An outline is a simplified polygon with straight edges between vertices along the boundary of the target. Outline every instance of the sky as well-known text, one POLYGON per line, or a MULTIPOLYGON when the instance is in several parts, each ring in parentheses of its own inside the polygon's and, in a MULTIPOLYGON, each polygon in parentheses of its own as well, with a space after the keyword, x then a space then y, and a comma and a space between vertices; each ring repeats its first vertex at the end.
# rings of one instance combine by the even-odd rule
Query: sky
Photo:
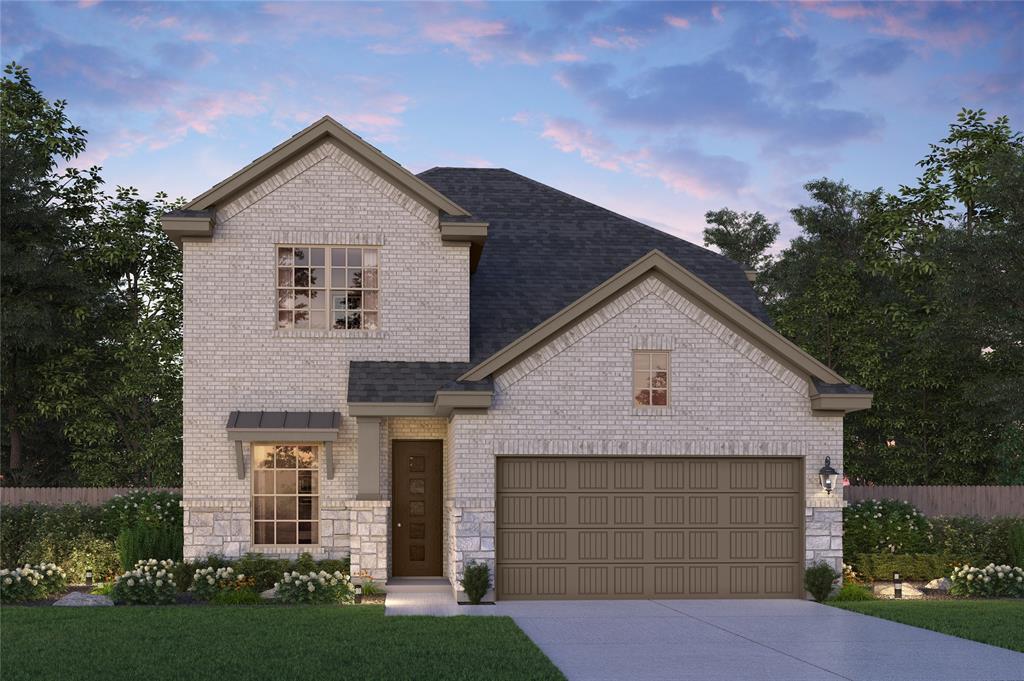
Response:
POLYGON ((759 210, 784 227, 780 246, 798 233, 787 212, 806 200, 805 181, 825 176, 846 181, 856 188, 895 190, 917 178, 916 164, 943 135, 961 107, 982 108, 1020 128, 1024 105, 1024 3, 705 2, 547 3, 116 2, 85 0, 77 2, 0 2, 0 56, 28 67, 34 82, 49 99, 66 99, 71 119, 88 130, 89 146, 75 166, 101 165, 106 182, 191 199, 326 113, 415 173, 436 166, 505 167, 700 244, 706 210, 759 210))

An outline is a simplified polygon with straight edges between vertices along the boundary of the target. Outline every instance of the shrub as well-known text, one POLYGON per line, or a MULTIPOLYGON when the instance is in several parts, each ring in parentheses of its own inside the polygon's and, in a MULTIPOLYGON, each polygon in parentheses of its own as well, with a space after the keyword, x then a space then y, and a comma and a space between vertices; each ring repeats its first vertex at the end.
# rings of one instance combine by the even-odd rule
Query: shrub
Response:
POLYGON ((460 583, 467 596, 472 604, 479 604, 482 600, 490 587, 490 576, 489 567, 486 562, 482 562, 470 561, 464 568, 462 577, 460 583))
POLYGON ((900 574, 903 579, 926 581, 945 576, 956 562, 955 558, 942 554, 899 554, 875 553, 857 555, 856 562, 860 573, 867 581, 881 581, 890 580, 894 572, 900 574))
MULTIPOLYGON (((288 565, 288 561, 269 557, 254 553, 247 553, 233 564, 235 569, 252 579, 253 588, 261 592, 273 587, 276 582, 280 581, 288 565)), ((332 572, 337 571, 346 572, 336 568, 332 570, 323 567, 325 571, 332 572)))
POLYGON ((1010 527, 1008 533, 1009 564, 1014 565, 1024 565, 1024 522, 1018 522, 1010 527))
POLYGON ((805 588, 817 602, 823 602, 830 594, 834 583, 840 576, 832 566, 824 561, 820 561, 812 566, 805 569, 805 573, 804 582, 805 588))
POLYGON ((107 582, 101 583, 96 585, 91 589, 90 593, 96 595, 104 595, 109 596, 112 594, 115 583, 112 580, 107 582))
POLYGON ((317 572, 318 568, 317 563, 308 552, 302 552, 297 559, 291 566, 291 571, 303 574, 307 574, 311 572, 317 572))
POLYGON ((867 587, 859 584, 849 583, 845 583, 836 594, 828 600, 833 601, 843 602, 854 601, 866 601, 875 599, 871 590, 867 587))
POLYGON ((98 582, 105 581, 112 579, 121 571, 122 567, 118 553, 113 543, 108 540, 88 535, 83 535, 73 542, 71 552, 62 564, 69 580, 73 583, 85 583, 85 570, 92 570, 94 580, 98 582))
POLYGON ((979 568, 966 565, 954 569, 950 575, 951 584, 950 593, 956 595, 982 597, 1024 597, 1024 568, 990 564, 983 568, 979 568))
POLYGON ((16 602, 46 598, 52 596, 62 594, 66 591, 66 575, 60 567, 53 563, 46 563, 34 565, 26 564, 13 570, 0 570, 0 602, 16 602))
POLYGON ((215 605, 260 605, 265 602, 258 593, 250 589, 238 589, 218 592, 209 602, 215 605))
POLYGON ((253 580, 240 572, 236 573, 232 567, 215 568, 210 567, 198 569, 194 573, 191 585, 188 590, 194 593, 198 598, 209 601, 221 592, 228 591, 234 591, 242 589, 253 589, 253 580))
POLYGON ((0 565, 22 565, 26 562, 25 558, 26 548, 35 536, 42 522, 42 515, 47 511, 47 507, 33 504, 11 507, 5 506, 0 514, 0 565))
POLYGON ((151 558, 162 560, 180 561, 182 556, 183 535, 180 528, 172 526, 160 526, 142 522, 121 530, 116 543, 122 569, 127 570, 141 560, 151 558))
POLYGON ((315 604, 351 602, 353 594, 348 576, 338 571, 332 574, 324 571, 303 574, 296 571, 284 573, 281 581, 276 584, 278 600, 285 603, 300 603, 315 604))
POLYGON ((966 563, 975 564, 1022 564, 1014 556, 1014 543, 1012 538, 1016 532, 1024 532, 1024 518, 1003 518, 985 519, 969 517, 943 517, 933 519, 934 543, 933 551, 948 554, 966 563))
POLYGON ((362 576, 361 580, 362 596, 377 596, 381 594, 381 590, 370 576, 362 576))
POLYGON ((133 570, 126 572, 117 578, 111 593, 113 600, 120 603, 146 605, 158 605, 175 603, 177 590, 173 576, 174 561, 150 559, 138 561, 133 570))
POLYGON ((167 492, 138 491, 116 497, 105 503, 100 509, 101 522, 104 533, 112 539, 117 538, 122 530, 142 523, 156 526, 183 527, 183 511, 181 507, 181 495, 167 492))
POLYGON ((879 553, 917 553, 931 550, 933 538, 931 522, 909 503, 895 500, 866 500, 843 509, 844 529, 844 553, 848 556, 879 553))

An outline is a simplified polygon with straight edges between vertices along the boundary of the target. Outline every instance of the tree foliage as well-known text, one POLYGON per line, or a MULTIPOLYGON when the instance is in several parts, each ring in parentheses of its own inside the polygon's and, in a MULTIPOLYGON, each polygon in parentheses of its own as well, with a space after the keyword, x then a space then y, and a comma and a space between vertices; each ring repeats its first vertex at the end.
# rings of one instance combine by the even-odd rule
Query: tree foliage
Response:
POLYGON ((778 223, 770 223, 764 215, 758 211, 752 212, 737 212, 726 207, 717 211, 710 211, 705 214, 706 221, 710 226, 704 229, 704 245, 715 246, 724 255, 743 265, 748 270, 761 271, 771 259, 765 253, 781 232, 778 223))
POLYGON ((142 200, 132 188, 118 188, 113 197, 104 193, 98 167, 83 172, 69 166, 85 149, 87 133, 68 119, 65 101, 48 101, 34 86, 26 69, 11 63, 1 83, 2 111, 0 118, 0 199, 3 263, 0 281, 2 350, 3 444, 5 478, 24 484, 83 483, 101 485, 149 484, 172 485, 180 481, 181 313, 180 253, 161 232, 156 218, 171 206, 162 195, 152 202, 142 200))

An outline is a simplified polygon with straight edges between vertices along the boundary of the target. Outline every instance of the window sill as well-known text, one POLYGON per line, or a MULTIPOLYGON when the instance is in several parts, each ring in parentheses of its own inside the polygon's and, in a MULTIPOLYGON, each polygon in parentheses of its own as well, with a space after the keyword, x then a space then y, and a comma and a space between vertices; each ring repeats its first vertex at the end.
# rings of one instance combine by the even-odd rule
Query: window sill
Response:
POLYGON ((646 417, 669 417, 673 415, 673 409, 669 406, 640 406, 634 405, 632 408, 632 415, 646 417))
POLYGON ((280 338, 322 338, 345 339, 387 339, 387 332, 383 330, 364 330, 308 329, 279 329, 275 328, 272 332, 273 337, 280 338))
POLYGON ((276 552, 285 553, 292 553, 296 551, 318 551, 321 547, 319 543, 315 544, 294 544, 290 545, 280 544, 267 545, 261 544, 251 544, 250 548, 255 552, 272 553, 276 552))

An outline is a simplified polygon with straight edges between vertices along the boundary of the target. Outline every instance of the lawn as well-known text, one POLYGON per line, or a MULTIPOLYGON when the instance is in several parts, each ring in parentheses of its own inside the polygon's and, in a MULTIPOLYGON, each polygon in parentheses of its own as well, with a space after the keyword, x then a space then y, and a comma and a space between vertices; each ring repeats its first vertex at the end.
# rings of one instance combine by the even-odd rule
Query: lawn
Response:
POLYGON ((861 613, 1018 651, 1024 652, 1024 601, 998 600, 994 601, 938 600, 916 600, 912 601, 875 601, 830 603, 834 606, 861 613))
POLYGON ((79 680, 178 679, 225 681, 259 679, 391 679, 564 679, 558 670, 509 617, 384 617, 383 606, 286 607, 265 605, 261 606, 55 608, 51 607, 3 607, 0 611, 0 675, 6 681, 62 678, 79 680))

